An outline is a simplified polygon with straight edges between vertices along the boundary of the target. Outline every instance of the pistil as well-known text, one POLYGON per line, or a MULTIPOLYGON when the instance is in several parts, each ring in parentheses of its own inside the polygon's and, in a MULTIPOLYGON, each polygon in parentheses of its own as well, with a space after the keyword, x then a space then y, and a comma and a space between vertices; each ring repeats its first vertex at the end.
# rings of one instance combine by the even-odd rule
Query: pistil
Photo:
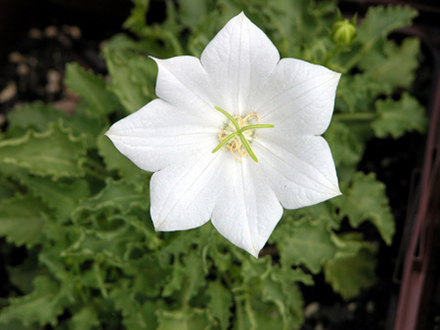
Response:
POLYGON ((214 108, 226 116, 231 122, 236 131, 229 134, 227 130, 222 130, 219 134, 219 138, 220 142, 218 146, 213 149, 212 153, 216 152, 220 149, 225 146, 230 150, 232 155, 239 161, 242 162, 242 160, 237 157, 233 152, 237 151, 238 155, 244 157, 248 154, 256 163, 258 160, 250 145, 245 136, 251 137, 254 130, 262 128, 272 128, 275 126, 271 124, 259 124, 260 118, 256 113, 252 113, 246 116, 244 119, 238 116, 234 117, 224 110, 219 107, 215 106, 214 108), (255 124, 245 125, 251 117, 257 117, 257 123, 255 124), (243 146, 246 150, 240 150, 243 146))

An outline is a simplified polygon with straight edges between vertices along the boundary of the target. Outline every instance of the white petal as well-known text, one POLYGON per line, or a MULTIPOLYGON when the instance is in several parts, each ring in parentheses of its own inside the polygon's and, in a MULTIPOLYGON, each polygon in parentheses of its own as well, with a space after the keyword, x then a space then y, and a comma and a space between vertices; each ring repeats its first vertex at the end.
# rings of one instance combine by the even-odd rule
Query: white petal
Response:
POLYGON ((180 162, 196 156, 201 153, 210 154, 218 143, 218 127, 208 127, 206 118, 198 116, 196 112, 191 112, 174 107, 162 100, 156 99, 148 104, 138 111, 113 124, 106 134, 112 141, 118 150, 127 157, 140 168, 147 171, 157 171, 176 162, 180 162))
POLYGON ((283 206, 288 209, 294 209, 315 204, 336 196, 341 195, 338 185, 338 181, 330 149, 327 142, 320 136, 297 136, 295 139, 289 140, 284 139, 283 136, 275 134, 266 134, 266 136, 253 144, 255 154, 259 159, 259 165, 266 174, 272 189, 283 206))
POLYGON ((203 116, 207 120, 206 124, 209 124, 210 118, 215 120, 224 119, 214 108, 220 102, 218 92, 212 86, 212 82, 202 66, 199 59, 191 56, 179 56, 164 60, 154 59, 158 66, 158 75, 156 85, 156 93, 158 97, 166 101, 175 107, 197 113, 199 116, 203 116))
POLYGON ((221 185, 224 177, 222 162, 223 153, 216 153, 214 156, 211 152, 209 155, 201 155, 188 160, 184 162, 176 163, 154 174, 150 183, 151 213, 152 218, 156 230, 165 231, 184 230, 194 228, 202 225, 210 219, 215 202, 218 197, 217 187, 221 185))
POLYGON ((258 94, 265 96, 259 99, 259 103, 254 105, 256 111, 260 116, 262 122, 274 124, 277 130, 289 130, 297 134, 321 135, 327 128, 330 122, 333 111, 336 89, 341 74, 332 71, 322 66, 311 64, 300 60, 289 58, 281 60, 276 67, 266 85, 258 94))
POLYGON ((252 112, 249 108, 251 100, 258 96, 255 91, 259 90, 258 86, 265 83, 270 74, 279 60, 279 54, 276 48, 266 35, 256 26, 242 13, 229 21, 225 26, 206 47, 201 56, 201 61, 203 66, 214 84, 216 90, 222 97, 221 104, 215 104, 233 115, 242 115, 252 112))
POLYGON ((263 248, 272 232, 282 215, 283 210, 278 200, 272 191, 267 181, 266 176, 259 166, 248 157, 242 164, 237 162, 231 155, 227 155, 222 166, 224 166, 226 175, 221 186, 215 188, 219 194, 219 198, 215 206, 211 221, 217 230, 225 237, 237 246, 244 249, 257 258, 259 251, 263 248))

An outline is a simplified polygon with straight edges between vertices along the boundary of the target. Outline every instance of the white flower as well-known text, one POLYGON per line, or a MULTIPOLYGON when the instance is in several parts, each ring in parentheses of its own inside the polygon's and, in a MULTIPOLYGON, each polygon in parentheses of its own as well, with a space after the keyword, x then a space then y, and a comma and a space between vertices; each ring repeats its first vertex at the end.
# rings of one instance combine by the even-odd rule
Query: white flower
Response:
POLYGON ((327 142, 320 136, 328 127, 333 110, 335 94, 340 75, 324 67, 291 58, 280 59, 278 51, 265 34, 242 13, 229 21, 208 45, 199 59, 191 56, 180 56, 164 60, 154 59, 159 67, 156 89, 158 98, 112 126, 106 134, 120 151, 144 171, 156 172, 151 178, 151 216, 157 231, 185 230, 201 226, 210 219, 217 230, 234 244, 257 257, 282 215, 283 208, 294 209, 318 203, 340 194, 334 163, 327 142))

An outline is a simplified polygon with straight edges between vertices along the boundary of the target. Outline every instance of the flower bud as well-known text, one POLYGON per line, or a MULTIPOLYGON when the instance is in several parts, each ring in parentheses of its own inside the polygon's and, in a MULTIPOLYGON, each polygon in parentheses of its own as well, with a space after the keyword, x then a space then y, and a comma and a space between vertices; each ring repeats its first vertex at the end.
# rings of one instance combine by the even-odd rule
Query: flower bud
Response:
POLYGON ((356 27, 354 23, 346 19, 336 22, 333 26, 333 35, 332 33, 333 41, 336 43, 347 45, 351 44, 354 40, 356 33, 356 27))

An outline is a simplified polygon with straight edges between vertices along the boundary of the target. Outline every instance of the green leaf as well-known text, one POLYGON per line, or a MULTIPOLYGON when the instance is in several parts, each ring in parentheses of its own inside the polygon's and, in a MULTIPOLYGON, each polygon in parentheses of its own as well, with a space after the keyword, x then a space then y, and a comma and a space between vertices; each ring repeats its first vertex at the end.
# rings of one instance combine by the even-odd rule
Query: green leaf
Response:
POLYGON ((71 327, 70 325, 69 329, 74 330, 91 330, 99 327, 101 323, 100 322, 98 316, 97 310, 94 306, 90 304, 83 307, 76 313, 72 317, 70 321, 71 327))
POLYGON ((80 67, 78 63, 69 63, 66 67, 66 73, 65 82, 71 91, 75 93, 79 96, 85 99, 93 110, 93 113, 99 116, 104 116, 113 112, 117 105, 114 95, 106 89, 106 84, 102 78, 103 77, 96 76, 93 72, 85 70, 84 68, 80 67))
POLYGON ((13 320, 20 320, 24 325, 28 325, 34 322, 36 322, 42 327, 48 324, 54 326, 58 324, 57 317, 63 313, 66 302, 62 292, 59 291, 58 284, 46 276, 39 276, 34 281, 34 290, 31 294, 17 298, 12 298, 10 301, 10 305, 2 309, 0 313, 0 322, 9 322, 13 320))
POLYGON ((119 175, 124 178, 131 178, 138 181, 139 174, 143 172, 126 157, 118 151, 108 137, 102 134, 98 139, 97 143, 99 155, 103 158, 106 165, 107 169, 111 171, 114 170, 118 171, 119 175))
POLYGON ((0 323, 0 330, 41 330, 41 328, 40 328, 35 324, 24 326, 21 322, 17 321, 11 321, 6 324, 2 323, 0 323))
POLYGON ((23 131, 23 135, 29 128, 41 133, 50 129, 50 123, 56 123, 61 119, 65 127, 72 129, 72 135, 78 138, 85 134, 87 147, 95 147, 96 142, 96 138, 107 125, 107 118, 100 118, 92 116, 87 113, 83 103, 79 103, 73 115, 69 116, 62 111, 57 109, 50 105, 39 102, 33 103, 25 104, 15 109, 8 114, 9 129, 8 134, 12 131, 23 131))
MULTIPOLYGON (((148 209, 149 205, 149 201, 147 193, 123 180, 117 181, 108 178, 106 181, 106 186, 97 195, 82 201, 74 213, 73 217, 78 220, 81 218, 84 212, 96 212, 103 209, 108 208, 119 210, 120 212, 127 213, 135 207, 139 207, 144 210, 148 209)), ((142 184, 142 188, 146 186, 142 184)))
POLYGON ((0 168, 0 202, 1 204, 2 200, 8 199, 13 197, 14 196, 16 187, 11 183, 6 180, 5 181, 2 177, 1 165, 0 168))
POLYGON ((372 124, 376 136, 382 138, 391 135, 395 140, 409 131, 417 131, 423 133, 426 129, 428 125, 428 120, 426 117, 424 109, 416 99, 405 92, 402 95, 401 100, 395 101, 391 98, 384 100, 379 100, 375 103, 377 111, 378 117, 372 124))
POLYGON ((330 232, 327 228, 325 221, 318 219, 312 222, 307 218, 296 221, 290 218, 286 218, 284 222, 277 229, 272 235, 271 242, 276 243, 280 256, 281 262, 284 267, 303 265, 310 269, 311 272, 315 274, 319 272, 323 264, 328 260, 332 258, 336 251, 336 247, 331 240, 330 232))
POLYGON ((266 278, 264 282, 263 295, 263 301, 273 303, 277 308, 279 314, 282 321, 283 329, 290 329, 294 328, 299 329, 303 322, 303 300, 301 292, 298 286, 293 281, 288 284, 284 282, 282 283, 272 276, 266 278))
POLYGON ((111 77, 110 90, 116 95, 123 106, 128 113, 132 113, 138 110, 155 97, 154 88, 154 84, 157 73, 157 68, 153 60, 148 58, 144 55, 128 50, 118 50, 107 47, 103 50, 111 77))
POLYGON ((360 160, 363 154, 364 150, 364 146, 361 140, 350 130, 349 126, 335 120, 332 123, 326 132, 324 136, 326 140, 330 145, 334 161, 336 166, 343 164, 348 165, 356 165, 360 160))
POLYGON ((348 235, 339 237, 334 236, 336 243, 341 249, 345 251, 328 261, 324 266, 324 273, 326 281, 331 285, 334 291, 340 293, 343 298, 347 300, 355 297, 359 295, 362 289, 368 288, 375 284, 376 280, 375 269, 376 265, 375 250, 369 243, 356 240, 352 240, 353 236, 348 235), (350 253, 345 252, 350 249, 350 253))
POLYGON ((7 117, 9 125, 9 130, 16 128, 20 128, 26 130, 30 128, 34 129, 39 132, 43 132, 49 129, 49 123, 54 122, 58 122, 60 117, 64 121, 68 120, 68 116, 62 111, 57 109, 50 105, 38 101, 36 102, 24 104, 16 108, 12 111, 8 113, 7 117))
POLYGON ((40 200, 30 196, 17 196, 17 197, 3 201, 0 205, 0 235, 6 236, 7 240, 19 246, 25 244, 30 247, 42 242, 42 236, 45 223, 45 218, 43 214, 47 210, 45 206, 40 200))
POLYGON ((372 46, 377 40, 386 38, 390 33, 400 28, 411 25, 412 21, 418 14, 417 10, 414 9, 409 6, 378 6, 374 7, 370 7, 363 22, 359 26, 357 30, 358 36, 358 41, 366 45, 372 46))
POLYGON ((381 94, 389 95, 393 92, 393 88, 387 82, 375 80, 372 77, 365 73, 357 74, 352 76, 348 75, 343 75, 338 86, 335 108, 342 112, 347 113, 372 113, 374 100, 381 94))
POLYGON ((156 312, 158 317, 159 322, 159 326, 156 330, 168 330, 172 329, 187 330, 206 330, 211 329, 211 325, 212 321, 209 319, 207 311, 202 309, 196 308, 184 308, 182 309, 174 310, 170 311, 166 310, 159 310, 156 312))
POLYGON ((38 258, 38 254, 40 250, 39 246, 35 248, 31 248, 27 250, 27 257, 24 262, 20 264, 15 266, 11 266, 7 267, 11 284, 18 288, 22 294, 30 294, 33 290, 33 281, 37 276, 44 275, 48 275, 48 270, 39 264, 38 258))
POLYGON ((205 0, 181 0, 179 3, 179 9, 180 19, 184 25, 189 26, 187 27, 193 28, 197 26, 200 22, 201 18, 207 16, 208 4, 205 0))
POLYGON ((360 63, 361 68, 374 80, 382 83, 386 83, 394 87, 409 88, 415 77, 415 71, 419 64, 418 55, 420 51, 420 40, 416 38, 406 38, 400 47, 394 41, 387 41, 384 45, 383 53, 378 51, 374 52, 368 56, 365 56, 360 63))
POLYGON ((164 266, 160 264, 156 254, 144 254, 139 260, 133 261, 123 269, 124 273, 134 278, 133 285, 133 289, 135 292, 139 292, 150 298, 155 298, 160 295, 163 287, 169 279, 172 268, 170 265, 164 266))
POLYGON ((146 18, 149 7, 150 0, 132 0, 134 5, 131 11, 130 15, 124 23, 123 26, 126 29, 128 29, 134 33, 138 34, 140 36, 145 36, 145 30, 147 29, 147 25, 146 18))
POLYGON ((50 124, 50 128, 47 132, 41 133, 30 131, 24 136, 19 138, 9 139, 0 141, 0 162, 11 164, 21 168, 27 169, 30 173, 43 176, 49 175, 56 179, 62 177, 79 177, 84 175, 81 167, 84 161, 85 149, 84 138, 76 138, 72 136, 70 129, 64 128, 61 121, 56 124, 54 123, 50 124))
POLYGON ((334 205, 339 208, 340 216, 342 217, 347 216, 351 226, 356 228, 363 222, 368 220, 375 225, 385 242, 390 246, 395 230, 395 226, 393 217, 389 205, 388 197, 386 195, 386 186, 381 182, 377 181, 373 173, 366 175, 361 172, 357 172, 353 178, 353 183, 349 186, 341 186, 342 195, 330 200, 334 205))
POLYGON ((231 292, 218 280, 209 282, 207 291, 205 292, 210 296, 210 300, 208 304, 208 308, 212 316, 217 319, 222 330, 227 330, 230 325, 230 319, 232 315, 231 308, 233 303, 232 296, 231 292))
POLYGON ((162 295, 166 297, 174 294, 177 292, 182 292, 184 302, 188 302, 192 297, 196 296, 200 289, 206 284, 205 273, 201 259, 197 252, 191 249, 183 259, 183 263, 178 260, 174 260, 172 274, 170 279, 164 287, 162 295))
POLYGON ((78 204, 80 199, 88 197, 90 194, 88 182, 83 179, 78 179, 68 182, 66 179, 64 182, 52 180, 50 177, 44 177, 33 175, 29 175, 26 170, 14 168, 13 167, 10 176, 19 181, 22 185, 27 187, 34 196, 42 199, 46 205, 55 211, 55 216, 61 221, 66 221, 78 204))
POLYGON ((117 287, 114 288, 110 294, 116 309, 121 311, 123 318, 123 324, 127 330, 155 330, 158 326, 158 321, 155 313, 157 309, 164 308, 164 304, 162 300, 158 299, 151 301, 147 300, 142 304, 135 296, 136 292, 133 292, 128 281, 124 280, 119 283, 117 287))

